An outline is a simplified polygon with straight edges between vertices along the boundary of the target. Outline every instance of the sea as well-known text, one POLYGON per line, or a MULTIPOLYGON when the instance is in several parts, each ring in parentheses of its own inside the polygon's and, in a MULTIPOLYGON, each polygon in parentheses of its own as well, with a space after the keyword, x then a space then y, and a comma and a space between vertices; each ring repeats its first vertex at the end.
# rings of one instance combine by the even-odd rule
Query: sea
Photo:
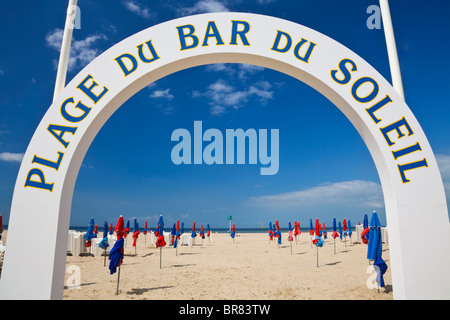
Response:
MULTIPOLYGON (((237 233, 268 233, 268 228, 237 228, 236 226, 235 231, 237 233)), ((227 228, 210 228, 211 232, 216 233, 229 233, 231 229, 227 228)), ((68 230, 74 230, 80 232, 87 231, 88 226, 71 226, 68 230)), ((301 233, 309 233, 310 228, 301 228, 301 233)), ((287 228, 280 228, 280 232, 286 233, 290 230, 287 228)), ((103 227, 98 226, 98 232, 102 234, 104 227, 103 227)), ((191 228, 184 228, 184 232, 192 232, 191 228)), ((171 228, 164 228, 164 231, 169 232, 173 229, 171 228)), ((139 228, 140 233, 144 231, 143 228, 139 228)), ((331 228, 327 228, 327 232, 331 232, 331 228)), ((195 229, 197 233, 201 230, 198 228, 195 229)), ((153 230, 153 228, 148 228, 148 231, 153 230)), ((132 232, 134 231, 131 226, 130 231, 132 232)), ((356 230, 352 226, 352 231, 356 230)), ((206 228, 204 228, 204 232, 206 232, 206 228)))

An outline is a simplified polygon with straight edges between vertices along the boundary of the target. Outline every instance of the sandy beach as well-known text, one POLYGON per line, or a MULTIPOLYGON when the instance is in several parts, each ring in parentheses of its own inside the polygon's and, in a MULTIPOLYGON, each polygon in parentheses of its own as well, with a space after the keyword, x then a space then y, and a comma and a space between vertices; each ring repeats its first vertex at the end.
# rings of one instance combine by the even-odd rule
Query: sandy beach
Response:
MULTIPOLYGON (((302 233, 292 244, 292 255, 286 232, 282 234, 283 243, 270 242, 267 233, 238 233, 234 241, 226 233, 214 233, 210 243, 207 237, 202 241, 198 236, 194 246, 179 246, 178 251, 169 245, 162 249, 162 268, 160 268, 160 249, 151 247, 149 235, 145 244, 145 237, 142 233, 137 242, 136 255, 130 234, 125 247, 125 257, 121 268, 119 294, 116 296, 117 273, 110 276, 108 266, 104 267, 104 257, 84 256, 67 256, 64 294, 62 299, 69 300, 313 300, 393 300, 389 252, 388 244, 383 244, 383 258, 389 267, 384 277, 386 286, 378 292, 374 280, 374 273, 366 258, 367 246, 363 244, 354 244, 348 237, 346 243, 336 238, 336 255, 332 237, 326 239, 323 247, 319 248, 319 267, 317 267, 317 251, 315 246, 311 247, 309 233, 302 233)), ((2 237, 6 243, 6 231, 2 237)))

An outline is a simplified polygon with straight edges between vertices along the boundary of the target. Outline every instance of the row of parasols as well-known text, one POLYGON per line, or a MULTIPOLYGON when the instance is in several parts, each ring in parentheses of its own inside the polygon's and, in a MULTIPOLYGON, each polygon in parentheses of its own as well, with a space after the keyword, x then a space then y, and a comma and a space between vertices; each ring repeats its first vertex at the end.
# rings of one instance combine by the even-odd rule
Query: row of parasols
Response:
MULTIPOLYGON (((116 296, 119 292, 120 266, 122 265, 124 257, 124 250, 125 240, 130 232, 130 221, 128 220, 125 228, 123 216, 121 214, 114 229, 112 222, 108 228, 108 224, 105 220, 104 225, 103 238, 99 243, 99 247, 105 250, 105 266, 106 264, 106 250, 109 246, 108 239, 108 234, 111 235, 116 232, 117 239, 109 253, 109 266, 110 274, 118 273, 116 296)), ((157 239, 155 245, 160 248, 160 269, 162 264, 162 249, 166 244, 164 233, 164 223, 162 215, 159 218, 154 234, 157 239)), ((174 248, 178 249, 178 243, 184 231, 184 223, 178 220, 173 226, 171 233, 173 246, 174 248)), ((98 227, 94 222, 94 218, 91 218, 85 235, 86 247, 91 247, 92 243, 92 239, 97 237, 98 231, 98 227)), ((134 226, 132 235, 133 239, 133 245, 136 251, 137 240, 140 234, 138 221, 134 218, 134 226)), ((206 235, 202 224, 200 228, 199 235, 203 240, 205 237, 210 237, 210 225, 207 223, 206 231, 206 235)), ((190 237, 194 238, 197 236, 195 220, 194 221, 190 237)), ((145 236, 149 230, 146 220, 143 233, 145 236)))
MULTIPOLYGON (((385 262, 382 258, 382 248, 381 225, 376 211, 373 211, 370 222, 367 214, 364 214, 363 223, 363 230, 361 234, 361 239, 362 243, 367 245, 367 259, 373 262, 374 267, 377 272, 377 282, 380 287, 385 287, 383 276, 388 268, 385 262)), ((311 246, 315 245, 317 249, 317 267, 319 267, 319 248, 323 246, 325 238, 327 240, 327 233, 324 222, 321 224, 317 218, 314 226, 311 218, 310 221, 310 228, 309 232, 311 237, 311 246)), ((333 218, 332 231, 332 237, 334 240, 334 252, 336 255, 336 237, 346 240, 347 235, 351 240, 352 232, 350 220, 343 219, 343 222, 336 223, 336 218, 333 218)), ((269 243, 276 238, 279 246, 282 242, 280 228, 278 220, 275 223, 269 222, 269 243)), ((301 234, 300 223, 295 220, 293 229, 290 221, 288 227, 288 235, 287 239, 291 246, 291 255, 292 253, 292 241, 297 240, 297 236, 301 234)))

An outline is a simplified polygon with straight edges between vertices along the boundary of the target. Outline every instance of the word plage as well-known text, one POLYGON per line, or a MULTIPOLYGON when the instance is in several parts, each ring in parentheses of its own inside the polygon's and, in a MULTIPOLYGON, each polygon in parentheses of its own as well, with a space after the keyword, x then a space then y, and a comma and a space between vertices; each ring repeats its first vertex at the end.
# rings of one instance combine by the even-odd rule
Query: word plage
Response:
POLYGON ((202 121, 194 121, 193 138, 189 130, 182 128, 177 129, 172 132, 171 141, 179 141, 172 149, 171 156, 172 162, 177 165, 184 164, 246 164, 246 154, 248 154, 248 164, 258 164, 258 159, 260 164, 265 166, 260 168, 260 175, 276 175, 279 169, 279 129, 270 129, 270 156, 268 148, 268 129, 262 129, 256 130, 251 128, 244 131, 243 129, 226 129, 224 136, 220 130, 213 128, 208 129, 203 132, 203 126, 202 121), (203 142, 209 142, 203 149, 203 142), (246 152, 246 146, 248 146, 248 152, 246 152), (225 150, 224 147, 224 137, 225 139, 225 150))

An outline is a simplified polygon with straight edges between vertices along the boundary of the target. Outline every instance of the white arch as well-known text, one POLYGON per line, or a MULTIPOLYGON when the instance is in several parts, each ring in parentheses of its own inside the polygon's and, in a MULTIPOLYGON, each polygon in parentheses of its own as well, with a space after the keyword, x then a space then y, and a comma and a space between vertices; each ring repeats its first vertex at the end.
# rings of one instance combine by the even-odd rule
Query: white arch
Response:
POLYGON ((92 141, 107 119, 129 98, 148 84, 177 71, 195 66, 213 63, 245 63, 257 65, 283 72, 306 83, 323 94, 343 112, 362 136, 373 158, 381 180, 385 202, 388 227, 394 298, 403 299, 450 298, 450 279, 446 274, 450 256, 449 225, 444 189, 434 155, 419 124, 406 104, 387 81, 372 67, 349 49, 322 34, 301 25, 273 17, 243 13, 213 13, 186 17, 166 22, 144 30, 120 42, 102 54, 81 71, 66 87, 50 107, 35 132, 24 157, 15 186, 8 231, 8 245, 0 286, 0 299, 62 299, 67 238, 73 191, 77 175, 83 159, 92 141), (137 68, 126 76, 119 63, 119 59, 130 70, 132 57, 123 54, 132 55, 138 62, 137 68), (435 243, 440 243, 439 250, 417 235, 418 230, 432 235, 435 243), (38 242, 25 241, 29 231, 41 232, 38 242), (195 38, 187 35, 193 31, 198 38, 198 46, 183 50, 183 37, 187 47, 195 43, 195 38), (48 129, 52 125, 66 126, 66 132, 55 130, 53 136, 48 129), (376 85, 379 91, 373 97, 369 94, 376 85), (379 102, 388 95, 392 102, 379 102), (139 58, 139 47, 145 56, 139 58), (346 83, 346 70, 351 79, 346 83), (286 50, 289 37, 292 45, 286 50), (356 85, 365 81, 358 90, 356 85), (411 164, 409 168, 398 165, 411 164), (60 142, 55 135, 62 135, 60 142), (39 172, 45 177, 45 185, 39 172), (84 104, 75 108, 79 101, 84 104))

